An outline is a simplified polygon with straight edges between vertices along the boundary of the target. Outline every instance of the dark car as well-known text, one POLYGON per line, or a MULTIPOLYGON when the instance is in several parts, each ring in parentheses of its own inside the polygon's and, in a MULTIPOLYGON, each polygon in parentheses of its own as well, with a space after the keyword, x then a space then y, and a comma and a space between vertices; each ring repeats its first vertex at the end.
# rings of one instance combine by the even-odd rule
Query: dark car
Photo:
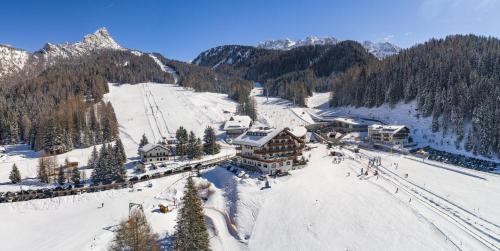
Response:
POLYGON ((136 176, 129 179, 130 182, 134 182, 139 180, 139 177, 136 176))

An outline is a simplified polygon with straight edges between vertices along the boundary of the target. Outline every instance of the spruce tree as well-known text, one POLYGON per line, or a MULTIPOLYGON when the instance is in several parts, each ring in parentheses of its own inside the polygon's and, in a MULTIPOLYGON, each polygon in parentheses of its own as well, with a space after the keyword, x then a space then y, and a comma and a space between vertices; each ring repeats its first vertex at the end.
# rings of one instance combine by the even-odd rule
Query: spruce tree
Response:
POLYGON ((71 174, 71 181, 76 185, 80 185, 81 181, 81 175, 79 170, 76 167, 72 169, 71 174))
POLYGON ((203 139, 204 141, 203 148, 205 153, 211 155, 212 155, 216 154, 220 152, 220 146, 216 141, 216 137, 214 129, 212 127, 208 126, 205 130, 203 139))
POLYGON ((203 151, 203 146, 202 142, 200 138, 197 138, 194 146, 193 153, 193 154, 192 158, 197 159, 201 158, 202 157, 204 152, 203 151))
POLYGON ((21 176, 16 164, 13 164, 12 169, 9 176, 10 181, 14 184, 16 184, 20 182, 21 180, 21 176))
POLYGON ((176 151, 177 155, 182 156, 186 155, 188 151, 188 145, 187 147, 188 141, 188 137, 187 130, 185 129, 181 126, 176 132, 176 138, 178 141, 177 148, 176 146, 176 151))
POLYGON ((192 178, 188 178, 178 214, 176 229, 174 236, 174 250, 179 251, 204 250, 209 250, 209 238, 204 218, 202 203, 197 191, 196 187, 192 178))
POLYGON ((139 148, 141 148, 147 144, 149 143, 148 139, 145 134, 143 134, 140 141, 139 146, 139 148))
POLYGON ((188 158, 195 158, 197 154, 197 140, 196 136, 193 131, 190 131, 188 138, 187 146, 186 149, 188 158))
POLYGON ((118 138, 113 149, 114 154, 115 166, 114 171, 116 179, 122 181, 124 180, 126 175, 126 171, 125 167, 126 157, 123 145, 120 139, 118 138))
POLYGON ((59 185, 63 185, 65 181, 65 176, 64 167, 62 166, 61 165, 58 169, 58 177, 57 181, 59 185))

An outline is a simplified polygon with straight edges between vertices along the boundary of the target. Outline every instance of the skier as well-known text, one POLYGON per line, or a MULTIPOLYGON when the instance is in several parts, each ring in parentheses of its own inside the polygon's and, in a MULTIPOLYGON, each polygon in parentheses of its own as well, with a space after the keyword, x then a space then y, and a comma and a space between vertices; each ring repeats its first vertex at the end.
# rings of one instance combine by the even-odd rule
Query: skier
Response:
POLYGON ((347 172, 346 178, 347 177, 351 176, 350 175, 350 172, 347 172))
POLYGON ((395 193, 398 193, 398 189, 397 187, 395 193))
POLYGON ((363 168, 361 168, 360 176, 361 175, 363 175, 363 168))
POLYGON ((104 206, 104 203, 102 203, 101 208, 105 207, 104 206))

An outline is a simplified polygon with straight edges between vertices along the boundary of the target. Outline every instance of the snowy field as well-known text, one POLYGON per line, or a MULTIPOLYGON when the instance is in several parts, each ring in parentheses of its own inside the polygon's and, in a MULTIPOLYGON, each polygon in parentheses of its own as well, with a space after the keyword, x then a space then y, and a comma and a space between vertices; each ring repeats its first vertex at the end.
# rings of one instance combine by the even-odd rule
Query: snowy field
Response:
POLYGON ((236 110, 236 103, 228 98, 226 94, 206 93, 197 93, 175 85, 152 83, 142 83, 133 85, 126 84, 122 85, 116 85, 110 84, 110 93, 104 97, 113 104, 119 124, 120 135, 125 146, 125 150, 128 156, 136 155, 139 140, 144 132, 151 142, 156 142, 169 135, 175 135, 175 131, 181 126, 184 126, 188 131, 193 130, 198 137, 202 137, 206 127, 210 125, 217 131, 224 121, 229 118, 230 114, 223 111, 234 113, 236 110))
POLYGON ((251 94, 255 99, 257 104, 258 118, 259 122, 267 125, 273 127, 282 127, 284 126, 289 127, 304 126, 310 124, 314 122, 308 113, 303 111, 305 109, 294 106, 293 103, 288 100, 276 97, 267 97, 263 96, 263 87, 257 87, 252 90, 251 94))
MULTIPOLYGON (((500 202, 497 197, 500 190, 500 176, 395 154, 362 150, 359 155, 342 149, 347 158, 339 164, 334 164, 324 145, 312 145, 314 149, 304 153, 311 160, 305 168, 292 171, 292 175, 270 180, 271 189, 262 189, 265 184, 254 177, 243 179, 224 169, 218 167, 204 171, 201 178, 196 179, 197 183, 211 183, 204 207, 209 231, 211 249, 216 250, 500 250, 500 202), (372 170, 366 178, 358 176, 370 157, 380 157, 383 165, 379 167, 380 177, 374 177, 372 170)), ((4 204, 0 204, 0 238, 3 250, 71 250, 106 250, 111 242, 117 223, 128 214, 128 202, 141 203, 148 219, 165 246, 175 227, 176 210, 166 214, 157 213, 158 204, 170 205, 181 198, 186 176, 180 174, 153 180, 151 188, 146 186, 147 182, 137 184, 134 192, 124 189, 56 198, 4 204)), ((217 126, 229 115, 223 111, 235 112, 236 104, 223 95, 210 93, 197 93, 172 85, 147 83, 136 85, 110 86, 110 93, 105 97, 113 103, 120 126, 120 134, 129 157, 136 154, 138 140, 144 132, 152 141, 173 132, 180 124, 201 136, 206 125, 217 126)), ((252 90, 257 102, 260 121, 275 126, 305 125, 309 123, 309 111, 351 114, 355 110, 319 110, 293 107, 284 99, 262 97, 260 87, 252 90)), ((8 156, 7 161, 17 160, 21 163, 34 163, 31 170, 29 164, 19 165, 22 173, 34 175, 36 163, 36 154, 22 146, 10 146, 17 154, 8 156)), ((6 182, 11 165, 0 162, 0 182, 6 182)), ((67 153, 82 158, 91 149, 82 149, 67 153)))

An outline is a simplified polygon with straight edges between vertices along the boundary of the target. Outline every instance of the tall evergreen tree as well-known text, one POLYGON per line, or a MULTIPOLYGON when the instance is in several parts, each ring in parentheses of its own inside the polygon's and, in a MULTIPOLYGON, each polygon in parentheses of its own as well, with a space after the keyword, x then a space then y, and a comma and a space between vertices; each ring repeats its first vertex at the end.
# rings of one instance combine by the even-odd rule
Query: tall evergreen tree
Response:
POLYGON ((79 170, 76 167, 72 169, 71 174, 71 182, 72 182, 76 185, 80 185, 81 181, 81 175, 79 170))
POLYGON ((188 154, 188 134, 186 129, 183 129, 185 128, 181 126, 176 132, 176 138, 178 141, 177 148, 176 146, 176 151, 177 155, 182 156, 188 154))
POLYGON ((139 146, 140 149, 142 147, 149 143, 148 139, 145 134, 143 134, 140 141, 139 146))
POLYGON ((58 176, 57 181, 59 185, 63 185, 64 184, 66 179, 65 174, 64 168, 63 166, 59 166, 58 171, 58 176))
POLYGON ((14 184, 19 183, 21 180, 21 175, 19 170, 16 164, 13 164, 12 169, 9 176, 10 181, 14 184))
POLYGON ((216 138, 215 132, 213 128, 209 126, 205 129, 204 133, 203 142, 204 140, 203 148, 205 153, 211 155, 212 155, 216 154, 220 152, 220 145, 217 143, 216 138))
POLYGON ((178 251, 205 250, 209 250, 209 238, 204 218, 202 204, 201 200, 198 195, 196 187, 192 178, 188 178, 185 189, 180 208, 178 212, 176 230, 174 236, 174 250, 178 251))

